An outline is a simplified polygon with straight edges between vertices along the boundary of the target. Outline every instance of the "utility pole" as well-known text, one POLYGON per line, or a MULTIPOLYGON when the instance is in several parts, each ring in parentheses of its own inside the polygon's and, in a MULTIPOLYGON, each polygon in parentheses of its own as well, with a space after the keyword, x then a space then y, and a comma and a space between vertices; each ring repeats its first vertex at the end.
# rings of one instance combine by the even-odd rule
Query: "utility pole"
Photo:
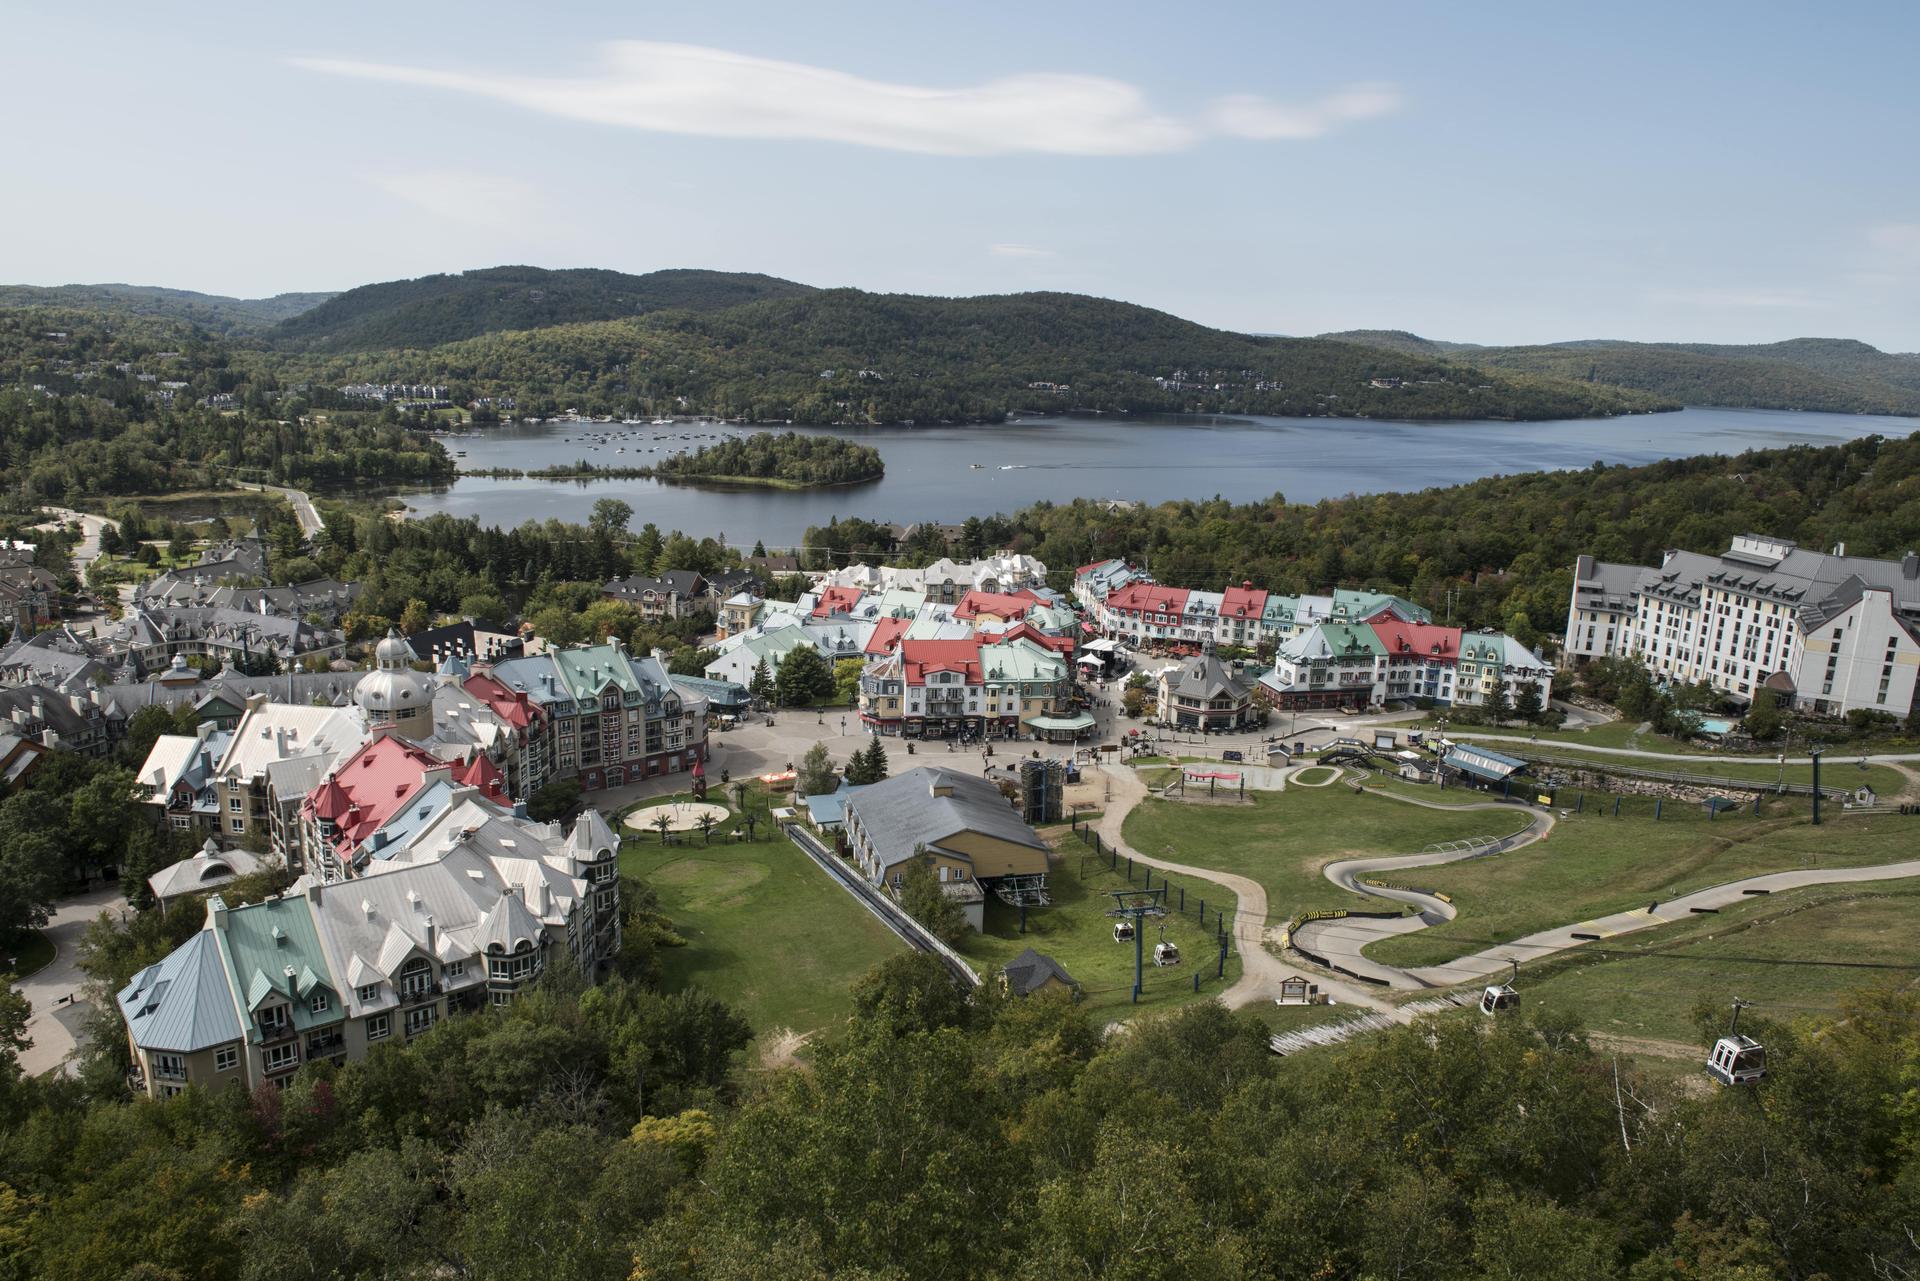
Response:
MULTIPOLYGON (((1818 744, 1809 747, 1809 753, 1812 763, 1813 804, 1812 811, 1812 825, 1817 826, 1821 824, 1821 807, 1820 764, 1823 747, 1818 744)), ((1737 1007, 1735 1015, 1737 1021, 1737 1007)))

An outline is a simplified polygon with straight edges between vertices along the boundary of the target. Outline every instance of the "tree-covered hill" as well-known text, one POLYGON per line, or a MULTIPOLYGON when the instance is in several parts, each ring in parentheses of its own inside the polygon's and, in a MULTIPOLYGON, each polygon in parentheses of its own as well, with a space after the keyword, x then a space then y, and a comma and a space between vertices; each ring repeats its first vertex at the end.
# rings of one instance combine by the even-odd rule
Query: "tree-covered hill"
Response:
POLYGON ((640 275, 593 269, 550 270, 523 266, 501 267, 365 285, 330 298, 325 304, 284 321, 270 334, 274 343, 290 349, 333 352, 430 347, 498 331, 528 329, 633 316, 664 309, 708 311, 765 299, 807 293, 810 287, 760 274, 668 269, 640 275))
POLYGON ((1482 347, 1444 342, 1394 330, 1356 330, 1322 336, 1401 353, 1467 360, 1483 367, 1556 378, 1582 380, 1641 390, 1689 404, 1855 413, 1920 415, 1920 355, 1887 353, 1853 339, 1804 338, 1769 344, 1637 343, 1614 340, 1583 340, 1533 346, 1482 347))
POLYGON ((320 304, 334 295, 324 292, 284 293, 267 298, 243 299, 161 287, 118 284, 77 284, 49 287, 18 285, 0 286, 0 310, 53 307, 96 310, 185 321, 219 333, 256 333, 320 304))
POLYGON ((1220 412, 1425 419, 1582 417, 1673 408, 1677 402, 1595 384, 1540 378, 1315 339, 1265 338, 1214 330, 1152 309, 1060 292, 942 299, 835 288, 704 312, 672 310, 624 320, 496 333, 423 351, 387 351, 289 362, 283 376, 333 385, 357 380, 448 383, 461 395, 515 395, 523 412, 570 408, 598 412, 696 411, 751 419, 810 423, 996 420, 1013 411, 1220 412))

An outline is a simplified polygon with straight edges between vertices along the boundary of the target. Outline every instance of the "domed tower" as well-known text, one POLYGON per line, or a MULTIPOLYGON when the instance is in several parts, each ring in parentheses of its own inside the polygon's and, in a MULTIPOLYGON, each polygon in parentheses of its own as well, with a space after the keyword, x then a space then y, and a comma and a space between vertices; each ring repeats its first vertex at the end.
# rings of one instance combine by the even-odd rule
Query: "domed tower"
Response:
POLYGON ((428 676, 411 669, 412 651, 404 639, 391 629, 375 648, 376 668, 357 683, 353 699, 364 711, 371 728, 389 724, 403 737, 419 741, 432 733, 432 683, 428 676))

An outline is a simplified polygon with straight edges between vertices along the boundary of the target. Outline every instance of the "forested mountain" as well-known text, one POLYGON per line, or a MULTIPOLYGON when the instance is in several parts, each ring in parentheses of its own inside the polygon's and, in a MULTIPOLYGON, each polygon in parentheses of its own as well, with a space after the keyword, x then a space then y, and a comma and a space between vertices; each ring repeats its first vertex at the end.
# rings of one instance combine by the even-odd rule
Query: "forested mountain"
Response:
POLYGON ((0 286, 0 309, 51 307, 93 309, 178 319, 222 333, 255 333, 318 305, 334 295, 324 292, 285 293, 262 299, 242 299, 160 287, 119 284, 76 284, 51 287, 16 285, 0 286))
POLYGON ((1134 304, 1056 292, 941 299, 836 288, 705 312, 676 310, 616 321, 497 333, 422 351, 392 351, 286 361, 282 376, 328 385, 357 381, 451 383, 455 396, 513 394, 523 413, 569 408, 598 412, 700 411, 731 417, 812 423, 989 420, 1020 410, 1189 411, 1439 419, 1579 417, 1672 408, 1676 402, 1599 385, 1531 377, 1315 339, 1261 338, 1215 330, 1134 304))
POLYGON ((1534 346, 1488 347, 1449 343, 1394 330, 1355 330, 1321 336, 1397 352, 1471 361, 1483 367, 1632 388, 1691 404, 1920 416, 1920 355, 1886 353, 1857 340, 1808 338, 1756 345, 1636 343, 1613 340, 1583 340, 1534 346))
POLYGON ((501 267, 371 284, 339 294, 320 306, 284 321, 269 335, 276 344, 290 349, 333 352, 430 347, 498 331, 529 329, 634 316, 665 309, 709 311, 764 299, 808 293, 808 286, 760 274, 691 270, 664 270, 638 275, 595 269, 550 270, 523 266, 501 267))

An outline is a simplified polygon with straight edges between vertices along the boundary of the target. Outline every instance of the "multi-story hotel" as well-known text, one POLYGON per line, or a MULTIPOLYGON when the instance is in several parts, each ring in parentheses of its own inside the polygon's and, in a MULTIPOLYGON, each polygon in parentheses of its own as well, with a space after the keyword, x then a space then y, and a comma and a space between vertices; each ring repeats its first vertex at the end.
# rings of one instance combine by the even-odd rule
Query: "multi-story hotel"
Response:
POLYGON ((584 790, 593 791, 689 769, 707 757, 706 699, 674 684, 660 655, 634 656, 615 638, 598 645, 552 650, 545 654, 506 660, 483 673, 508 694, 523 694, 537 708, 547 741, 542 752, 548 779, 578 777, 584 790))
POLYGON ((1070 739, 1093 728, 1092 715, 1074 710, 1071 671, 1067 658, 1026 635, 997 643, 985 643, 979 638, 944 640, 901 639, 893 651, 872 661, 861 676, 859 702, 862 723, 877 733, 910 737, 937 737, 961 733, 994 738, 1013 737, 1028 733, 1042 737, 1070 739))
POLYGON ((1881 560, 1804 550, 1787 539, 1742 534, 1718 557, 1670 550, 1659 567, 1630 566, 1579 556, 1563 644, 1575 659, 1633 655, 1664 679, 1705 683, 1744 703, 1764 685, 1790 705, 1815 715, 1837 715, 1863 708, 1903 716, 1913 711, 1920 674, 1920 556, 1910 550, 1900 560, 1881 560))
POLYGON ((535 823, 467 795, 414 835, 405 852, 361 879, 329 884, 304 876, 286 894, 230 908, 218 894, 208 898, 202 930, 163 960, 140 971, 117 996, 134 1062, 136 1087, 156 1098, 193 1086, 284 1084, 307 1061, 361 1059, 375 1044, 410 1041, 454 1013, 507 1003, 563 953, 592 981, 620 947, 614 836, 591 810, 566 834, 556 825, 535 823))
POLYGON ((1438 705, 1483 706, 1497 687, 1505 686, 1507 705, 1512 708, 1523 685, 1532 684, 1543 708, 1550 700, 1554 665, 1512 637, 1490 631, 1472 632, 1425 623, 1409 623, 1385 610, 1366 621, 1321 623, 1278 646, 1274 668, 1259 679, 1258 697, 1283 710, 1362 707, 1394 700, 1429 700, 1438 705))

